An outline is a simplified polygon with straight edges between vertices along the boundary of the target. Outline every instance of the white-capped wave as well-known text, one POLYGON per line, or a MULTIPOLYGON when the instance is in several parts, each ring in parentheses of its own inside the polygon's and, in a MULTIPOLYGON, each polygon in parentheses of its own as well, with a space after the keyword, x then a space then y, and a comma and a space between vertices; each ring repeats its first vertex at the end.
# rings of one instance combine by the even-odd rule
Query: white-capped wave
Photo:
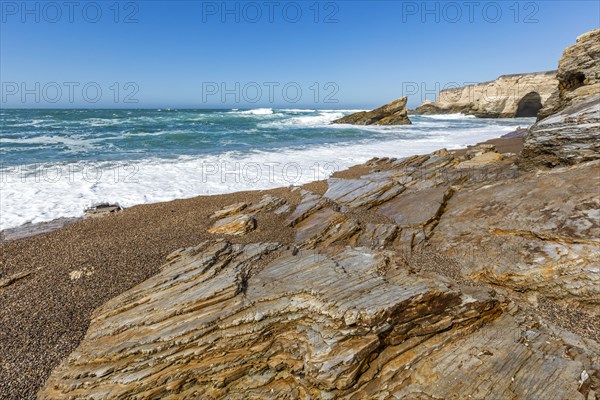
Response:
POLYGON ((39 119, 35 119, 33 120, 21 123, 10 123, 10 126, 15 127, 17 127, 38 126, 43 125, 50 121, 47 120, 39 119))
POLYGON ((88 118, 88 119, 81 121, 91 126, 97 127, 108 126, 119 125, 129 121, 129 119, 127 118, 88 118))
POLYGON ((287 118, 279 120, 260 123, 259 122, 258 127, 265 128, 288 128, 292 126, 305 127, 312 127, 329 125, 334 120, 343 117, 345 114, 341 112, 333 111, 322 111, 318 113, 320 114, 314 115, 288 116, 287 118))
POLYGON ((323 110, 307 109, 281 109, 277 111, 279 111, 292 113, 296 113, 313 112, 321 111, 323 110))
POLYGON ((255 109, 240 111, 239 114, 248 115, 272 115, 273 113, 273 109, 271 108, 258 108, 256 109, 255 109))
POLYGON ((145 137, 170 135, 191 133, 190 131, 174 130, 159 130, 161 131, 151 132, 125 132, 120 135, 123 137, 145 137))

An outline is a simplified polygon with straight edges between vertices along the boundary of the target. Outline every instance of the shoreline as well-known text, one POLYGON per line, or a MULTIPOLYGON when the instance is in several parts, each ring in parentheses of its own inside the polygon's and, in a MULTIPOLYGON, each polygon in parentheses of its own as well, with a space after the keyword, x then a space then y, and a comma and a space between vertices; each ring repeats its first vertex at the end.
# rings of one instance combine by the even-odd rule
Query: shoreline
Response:
MULTIPOLYGON (((111 212, 101 212, 96 215, 88 214, 89 209, 83 211, 83 215, 76 217, 60 217, 52 220, 33 223, 28 223, 15 227, 0 230, 0 244, 4 243, 8 243, 50 233, 70 225, 84 221, 93 218, 103 218, 111 212)), ((522 138, 526 129, 518 129, 514 131, 496 138, 491 139, 472 145, 475 146, 481 144, 490 144, 495 145, 500 153, 518 153, 522 145, 522 138)), ((153 205, 175 201, 184 201, 202 197, 221 196, 225 196, 243 192, 253 192, 243 190, 220 194, 201 195, 158 202, 137 204, 123 209, 118 212, 121 212, 136 207, 153 205)), ((350 166, 347 168, 334 172, 330 177, 356 177, 354 171, 359 171, 361 166, 365 163, 350 166)), ((278 189, 287 189, 295 187, 302 188, 313 183, 326 181, 328 178, 309 182, 302 185, 282 186, 269 189, 259 189, 256 191, 266 191, 278 189)), ((467 148, 461 148, 448 151, 457 154, 464 154, 467 148)))
MULTIPOLYGON (((177 249, 196 245, 202 241, 226 236, 207 233, 213 222, 208 216, 225 206, 240 202, 257 202, 266 194, 285 198, 292 209, 301 202, 300 187, 322 195, 328 188, 327 180, 309 182, 296 188, 285 187, 266 190, 244 191, 218 195, 210 195, 151 204, 142 204, 102 216, 42 224, 39 231, 27 227, 25 234, 13 240, 0 242, 0 248, 3 255, 0 265, 0 279, 9 282, 0 288, 0 303, 8 305, 0 311, 0 354, 4 355, 0 373, 0 381, 10 387, 4 387, 0 384, 0 392, 10 392, 34 396, 54 367, 77 347, 87 331, 93 311, 109 300, 158 273, 167 255, 177 249)), ((294 244, 294 230, 285 223, 289 211, 280 215, 269 213, 257 216, 257 229, 243 236, 226 238, 232 243, 244 244, 275 241, 287 246, 294 244)), ((492 139, 500 152, 516 154, 522 145, 522 137, 492 139)), ((332 177, 355 178, 365 174, 367 166, 366 162, 335 173, 332 177)), ((452 276, 455 270, 449 269, 446 273, 452 276)), ((437 267, 430 260, 432 271, 437 267)), ((454 150, 460 153, 467 149, 454 150)))
MULTIPOLYGON (((232 243, 245 244, 261 242, 278 242, 286 246, 294 245, 294 229, 285 222, 290 210, 280 215, 269 213, 257 215, 257 229, 242 236, 227 236, 207 233, 213 222, 210 215, 228 205, 240 202, 257 202, 266 194, 281 197, 294 209, 301 201, 300 187, 322 196, 329 186, 325 179, 308 183, 295 188, 285 187, 266 190, 244 191, 226 194, 201 196, 158 203, 137 205, 118 212, 94 218, 86 218, 54 225, 42 232, 28 231, 34 235, 0 243, 3 258, 0 264, 1 279, 8 279, 8 284, 0 288, 0 302, 9 305, 0 311, 0 353, 5 355, 0 373, 0 381, 12 385, 11 392, 33 395, 43 384, 51 370, 77 347, 87 331, 93 311, 109 300, 158 273, 167 255, 177 249, 193 246, 207 239, 226 238, 232 243)), ((416 261, 420 268, 461 280, 455 260, 447 257, 421 253, 416 261)), ((522 147, 523 140, 521 136, 493 139, 482 143, 495 145, 498 152, 510 154, 507 158, 507 166, 522 147)), ((368 162, 335 173, 332 177, 351 179, 356 178, 368 172, 368 162)), ((566 311, 550 305, 548 315, 560 315, 564 320, 566 311)), ((461 155, 468 149, 451 150, 461 155)), ((5 392, 8 388, 0 386, 0 392, 5 392)), ((385 217, 379 217, 381 223, 386 223, 385 217)), ((367 218, 375 218, 368 211, 367 218)))

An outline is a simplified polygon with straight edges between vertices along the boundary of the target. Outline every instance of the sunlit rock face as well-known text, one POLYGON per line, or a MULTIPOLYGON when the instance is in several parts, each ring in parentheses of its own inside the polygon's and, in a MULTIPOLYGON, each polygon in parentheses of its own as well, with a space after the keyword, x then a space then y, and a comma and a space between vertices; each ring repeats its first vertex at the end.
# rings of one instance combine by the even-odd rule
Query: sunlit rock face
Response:
POLYGON ((581 102, 594 95, 600 94, 600 28, 586 33, 578 37, 575 44, 567 48, 560 59, 557 74, 557 78, 559 83, 557 91, 548 101, 538 115, 538 120, 559 112, 570 106, 581 102))
POLYGON ((295 201, 266 195, 257 202, 226 205, 212 215, 211 239, 170 254, 158 274, 101 306, 94 314, 88 332, 78 348, 54 370, 38 395, 40 399, 413 399, 567 399, 598 400, 600 391, 600 349, 596 322, 600 316, 600 164, 598 142, 599 97, 590 96, 537 123, 527 133, 522 154, 501 153, 491 144, 476 145, 463 152, 439 151, 398 160, 393 158, 373 159, 360 167, 360 174, 331 177, 323 191, 294 188, 295 201), (264 213, 274 213, 293 234, 292 244, 268 243, 232 244, 232 240, 252 233, 264 213), (538 299, 546 299, 586 318, 592 328, 580 337, 539 314, 538 299))
POLYGON ((461 287, 437 275, 413 274, 395 264, 393 253, 348 249, 334 255, 324 252, 292 253, 278 244, 268 243, 242 246, 216 240, 173 253, 158 275, 104 305, 96 313, 84 342, 53 374, 38 397, 42 399, 75 398, 114 399, 128 398, 275 399, 388 398, 393 395, 402 398, 440 397, 454 392, 475 398, 582 398, 577 380, 588 357, 583 351, 579 360, 564 357, 567 344, 541 328, 528 329, 485 289, 461 287), (502 382, 490 385, 489 376, 504 376, 502 382), (555 376, 552 380, 531 381, 531 376, 555 376))
POLYGON ((570 106, 565 109, 538 122, 530 128, 525 136, 524 148, 519 159, 519 165, 524 168, 546 167, 551 168, 558 166, 572 165, 600 159, 600 93, 578 103, 570 106))
POLYGON ((348 115, 332 122, 332 123, 336 124, 371 125, 402 125, 411 124, 411 123, 406 110, 407 97, 402 97, 374 110, 366 112, 359 112, 348 115))
POLYGON ((475 84, 457 88, 454 86, 447 89, 441 90, 435 102, 426 101, 413 112, 418 115, 460 113, 486 118, 535 117, 539 111, 554 94, 558 92, 558 82, 555 71, 504 75, 493 81, 475 84))

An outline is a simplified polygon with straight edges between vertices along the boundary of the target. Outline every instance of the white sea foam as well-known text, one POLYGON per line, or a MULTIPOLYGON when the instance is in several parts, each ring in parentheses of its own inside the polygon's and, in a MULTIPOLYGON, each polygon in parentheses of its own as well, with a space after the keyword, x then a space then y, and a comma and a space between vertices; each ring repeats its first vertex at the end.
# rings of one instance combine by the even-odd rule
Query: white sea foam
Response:
MULTIPOLYGON (((430 152, 442 147, 456 148, 497 137, 514 129, 518 123, 510 126, 487 125, 480 127, 462 130, 452 129, 440 129, 425 135, 421 130, 417 139, 407 140, 391 133, 386 140, 365 140, 348 144, 322 145, 297 149, 282 149, 275 151, 256 151, 249 153, 227 153, 216 155, 179 157, 173 160, 160 159, 114 162, 85 162, 33 165, 3 169, 0 181, 0 202, 2 209, 0 216, 0 228, 4 229, 21 225, 28 222, 40 222, 62 217, 72 217, 81 216, 85 208, 104 202, 117 203, 125 207, 140 204, 157 202, 200 195, 219 194, 243 190, 253 190, 300 184, 327 177, 333 172, 367 160, 375 156, 402 157, 430 152)), ((48 137, 54 142, 59 141, 58 137, 48 137)), ((330 115, 333 111, 324 113, 330 115)))
POLYGON ((38 126, 42 125, 48 122, 47 120, 34 119, 34 120, 22 123, 16 123, 10 124, 11 126, 16 127, 38 126))
POLYGON ((82 122, 94 127, 100 127, 118 125, 125 123, 129 121, 129 119, 117 118, 91 118, 87 119, 82 121, 82 122))
POLYGON ((269 115, 273 114, 273 109, 271 108, 259 108, 255 109, 248 110, 242 111, 240 111, 239 114, 250 115, 269 115))
POLYGON ((317 115, 306 115, 289 117, 285 119, 281 120, 259 123, 257 127, 266 128, 271 128, 275 127, 284 128, 288 128, 291 126, 311 127, 327 125, 336 119, 343 117, 346 113, 330 110, 322 111, 317 115))
POLYGON ((159 130, 161 131, 151 132, 125 132, 120 135, 123 137, 142 137, 161 136, 179 134, 183 134, 190 133, 189 131, 177 130, 159 130))
POLYGON ((294 113, 312 112, 316 112, 319 110, 309 109, 282 109, 278 111, 280 111, 294 113))

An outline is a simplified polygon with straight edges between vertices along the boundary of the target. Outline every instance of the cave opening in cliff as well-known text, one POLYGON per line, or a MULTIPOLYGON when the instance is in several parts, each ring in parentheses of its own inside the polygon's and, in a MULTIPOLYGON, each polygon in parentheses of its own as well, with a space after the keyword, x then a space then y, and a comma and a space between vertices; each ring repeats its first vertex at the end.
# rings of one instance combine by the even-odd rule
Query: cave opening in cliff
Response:
POLYGON ((562 84, 566 90, 574 90, 584 85, 585 79, 585 75, 581 72, 570 72, 565 74, 562 84))
POLYGON ((542 107, 541 99, 540 95, 536 92, 531 92, 526 95, 519 101, 515 117, 536 117, 539 111, 542 107))

